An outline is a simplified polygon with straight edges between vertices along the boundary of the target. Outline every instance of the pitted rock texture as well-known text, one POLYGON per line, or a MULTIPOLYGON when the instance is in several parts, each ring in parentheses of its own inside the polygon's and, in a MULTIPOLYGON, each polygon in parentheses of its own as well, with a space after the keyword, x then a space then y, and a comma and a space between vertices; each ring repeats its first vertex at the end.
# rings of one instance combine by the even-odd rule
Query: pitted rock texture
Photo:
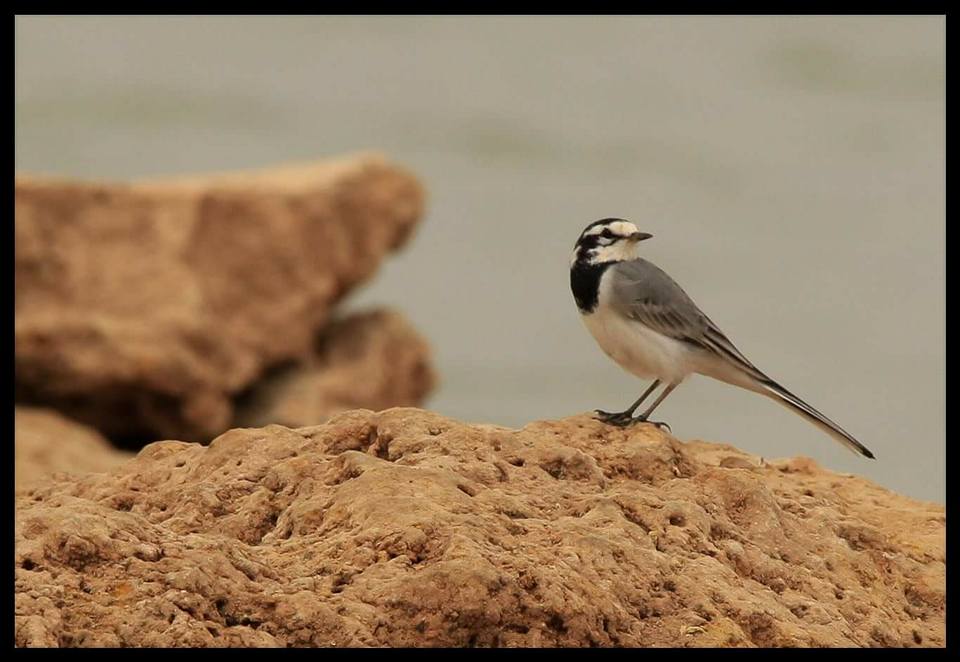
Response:
POLYGON ((336 160, 260 171, 126 184, 89 183, 20 176, 15 185, 15 315, 16 393, 19 403, 50 405, 114 438, 207 440, 227 429, 232 418, 232 396, 251 385, 269 366, 308 355, 315 335, 329 318, 331 307, 353 287, 369 278, 385 255, 405 243, 423 212, 424 192, 417 180, 406 171, 373 154, 336 160))
POLYGON ((944 507, 901 497, 858 477, 831 473, 802 458, 764 463, 729 446, 677 440, 645 424, 621 431, 584 416, 533 423, 520 430, 465 424, 415 409, 345 412, 326 424, 293 430, 279 426, 229 431, 207 447, 174 441, 156 442, 113 473, 45 483, 18 499, 16 513, 16 644, 26 646, 944 646, 944 507))
POLYGON ((431 364, 429 343, 397 312, 388 310, 374 310, 349 315, 328 325, 318 337, 314 354, 305 361, 278 369, 258 383, 237 405, 235 427, 258 427, 275 423, 290 427, 300 427, 322 423, 332 415, 346 410, 360 408, 379 410, 391 407, 420 405, 436 384, 437 378, 431 364))
POLYGON ((38 481, 57 473, 79 474, 106 471, 117 466, 133 456, 133 454, 116 449, 95 430, 66 418, 55 411, 28 407, 15 407, 15 485, 17 492, 27 489, 38 481))

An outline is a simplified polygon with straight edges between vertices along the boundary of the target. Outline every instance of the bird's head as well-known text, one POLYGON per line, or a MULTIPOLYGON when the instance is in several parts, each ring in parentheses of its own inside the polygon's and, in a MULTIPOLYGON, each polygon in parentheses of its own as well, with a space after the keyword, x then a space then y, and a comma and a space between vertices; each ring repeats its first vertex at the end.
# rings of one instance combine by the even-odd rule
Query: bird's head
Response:
POLYGON ((606 218, 592 223, 585 228, 575 245, 571 266, 578 264, 589 265, 630 260, 637 258, 637 244, 641 241, 652 237, 650 233, 642 232, 631 222, 616 218, 606 218))

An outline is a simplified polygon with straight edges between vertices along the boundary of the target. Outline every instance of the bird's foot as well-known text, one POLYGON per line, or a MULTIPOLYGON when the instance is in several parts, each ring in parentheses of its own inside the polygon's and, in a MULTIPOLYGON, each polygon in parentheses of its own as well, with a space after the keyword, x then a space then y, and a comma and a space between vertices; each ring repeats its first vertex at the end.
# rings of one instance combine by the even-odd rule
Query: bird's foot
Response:
POLYGON ((600 410, 595 410, 596 418, 602 422, 621 427, 626 427, 634 423, 635 421, 630 412, 619 412, 613 413, 600 410))

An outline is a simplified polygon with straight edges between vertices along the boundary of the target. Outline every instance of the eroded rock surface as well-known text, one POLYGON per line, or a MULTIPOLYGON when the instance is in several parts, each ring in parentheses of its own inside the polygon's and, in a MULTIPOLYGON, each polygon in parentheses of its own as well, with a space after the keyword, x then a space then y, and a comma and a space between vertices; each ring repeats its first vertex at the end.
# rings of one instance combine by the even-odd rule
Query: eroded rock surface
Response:
POLYGON ((170 441, 154 443, 113 473, 44 483, 16 501, 16 643, 21 646, 440 646, 944 646, 945 513, 943 507, 901 497, 858 477, 830 473, 804 458, 764 463, 731 447, 700 442, 683 443, 647 425, 620 431, 583 416, 533 423, 520 430, 467 425, 419 410, 394 409, 383 412, 351 411, 313 428, 233 429, 207 446, 170 441))
POLYGON ((93 429, 66 418, 55 411, 28 407, 15 407, 15 485, 18 492, 25 490, 37 482, 56 473, 78 474, 108 471, 134 455, 114 448, 93 429))
POLYGON ((313 338, 328 319, 332 307, 350 289, 371 276, 384 256, 404 243, 422 214, 425 193, 413 175, 375 155, 243 173, 125 184, 85 183, 23 176, 16 179, 15 322, 17 397, 22 402, 52 406, 114 438, 205 440, 225 430, 233 417, 231 397, 253 383, 268 366, 309 354, 313 338))
POLYGON ((321 423, 335 413, 358 408, 380 410, 396 406, 414 406, 422 403, 437 381, 430 359, 429 343, 396 311, 375 310, 350 315, 331 323, 318 337, 314 354, 302 362, 281 368, 259 382, 237 405, 236 427, 258 427, 274 423, 290 427, 299 427, 321 423))

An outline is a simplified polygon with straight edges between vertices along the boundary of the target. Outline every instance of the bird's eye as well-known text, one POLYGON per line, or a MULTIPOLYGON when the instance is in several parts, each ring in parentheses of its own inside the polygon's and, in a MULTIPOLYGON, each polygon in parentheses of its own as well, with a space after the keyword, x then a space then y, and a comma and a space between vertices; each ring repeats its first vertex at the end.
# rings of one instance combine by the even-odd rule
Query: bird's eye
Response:
POLYGON ((614 235, 612 233, 609 229, 605 229, 601 232, 601 236, 605 238, 610 238, 614 235))

